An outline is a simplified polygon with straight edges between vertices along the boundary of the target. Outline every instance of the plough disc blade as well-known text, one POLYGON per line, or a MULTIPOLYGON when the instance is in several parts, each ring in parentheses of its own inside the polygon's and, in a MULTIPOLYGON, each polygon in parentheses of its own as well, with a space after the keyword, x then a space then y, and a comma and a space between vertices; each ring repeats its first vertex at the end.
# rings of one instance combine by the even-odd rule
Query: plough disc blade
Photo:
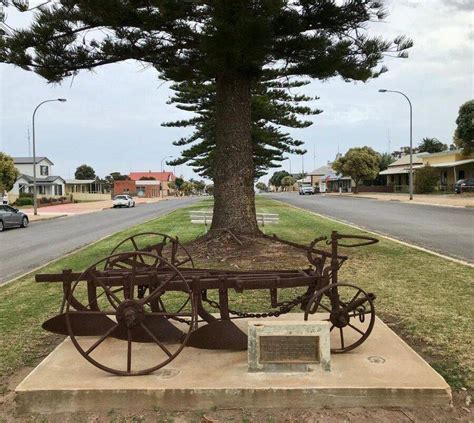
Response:
MULTIPOLYGON (((101 314, 82 315, 70 314, 71 325, 73 332, 76 336, 99 336, 103 334, 113 326, 115 325, 115 322, 105 315, 101 314)), ((56 334, 69 335, 66 320, 66 314, 62 313, 46 321, 42 324, 42 328, 56 334)))
MULTIPOLYGON (((146 315, 143 323, 156 338, 161 342, 180 342, 184 335, 182 331, 177 328, 164 317, 158 316, 146 315)), ((131 329, 132 333, 132 342, 149 343, 154 343, 155 341, 141 326, 137 326, 131 329)), ((127 327, 121 323, 118 328, 113 332, 112 337, 126 341, 128 338, 127 327)))

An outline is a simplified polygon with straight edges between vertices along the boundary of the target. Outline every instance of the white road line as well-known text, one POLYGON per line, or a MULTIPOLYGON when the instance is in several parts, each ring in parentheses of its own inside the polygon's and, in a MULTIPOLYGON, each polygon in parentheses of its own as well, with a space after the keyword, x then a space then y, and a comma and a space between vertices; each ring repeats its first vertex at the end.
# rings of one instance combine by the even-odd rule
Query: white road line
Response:
POLYGON ((474 268, 474 263, 472 263, 459 259, 442 254, 432 250, 427 249, 418 245, 406 242, 383 233, 371 230, 365 227, 354 224, 344 220, 335 218, 325 215, 311 211, 306 209, 280 200, 276 200, 272 198, 272 200, 277 201, 303 211, 310 213, 319 217, 327 219, 335 222, 341 224, 343 224, 368 233, 379 236, 385 239, 428 253, 436 256, 441 258, 449 260, 459 264, 474 268))

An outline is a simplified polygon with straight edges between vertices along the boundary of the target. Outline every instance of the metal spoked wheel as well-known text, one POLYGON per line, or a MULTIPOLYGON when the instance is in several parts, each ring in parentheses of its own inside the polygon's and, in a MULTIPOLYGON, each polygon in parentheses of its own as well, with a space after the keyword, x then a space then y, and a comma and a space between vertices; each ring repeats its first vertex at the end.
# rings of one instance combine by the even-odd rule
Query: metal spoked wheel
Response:
MULTIPOLYGON (((152 253, 164 258, 169 263, 176 267, 180 267, 186 265, 190 266, 194 268, 194 263, 189 253, 184 246, 180 243, 178 238, 172 237, 168 235, 156 232, 144 232, 128 237, 115 246, 111 253, 113 255, 122 251, 140 251, 152 253)), ((118 269, 122 265, 121 261, 116 259, 108 264, 118 269)), ((159 261, 156 265, 161 265, 159 261)))
MULTIPOLYGON (((184 246, 180 243, 178 239, 165 234, 154 232, 144 232, 128 237, 118 244, 112 251, 113 258, 106 261, 106 269, 126 269, 130 267, 131 261, 127 255, 123 256, 117 253, 121 251, 127 251, 148 252, 166 260, 164 261, 160 260, 153 261, 147 260, 142 260, 140 255, 137 265, 143 269, 155 269, 161 272, 165 266, 165 261, 178 268, 188 265, 194 268, 194 264, 191 256, 184 246)), ((176 294, 164 294, 155 298, 152 305, 154 311, 166 311, 169 297, 175 303, 176 294)), ((138 286, 138 294, 141 298, 146 294, 148 287, 144 286, 138 286)), ((188 306, 189 297, 185 299, 176 312, 180 312, 188 306)), ((88 288, 93 290, 93 287, 88 288)))
POLYGON ((192 300, 190 287, 178 269, 163 258, 147 252, 131 252, 119 254, 130 264, 126 269, 108 269, 107 264, 114 260, 117 255, 106 257, 87 269, 72 286, 68 299, 77 297, 82 298, 85 293, 89 294, 88 304, 80 310, 74 310, 69 300, 66 306, 65 318, 69 336, 76 348, 83 357, 98 368, 117 375, 141 375, 150 373, 168 364, 179 354, 185 345, 197 319, 196 307, 192 300), (156 308, 156 299, 163 295, 170 284, 179 285, 180 289, 176 294, 183 297, 175 300, 179 304, 186 301, 187 307, 178 311, 156 308), (95 286, 95 295, 91 297, 89 289, 80 293, 84 278, 95 286), (151 267, 143 268, 142 263, 150 263, 160 262, 160 272, 151 267), (181 330, 174 328, 169 319, 178 319, 183 322, 181 330), (139 286, 145 286, 149 289, 146 295, 140 295, 139 286), (156 348, 151 349, 143 344, 155 344, 156 348), (112 342, 116 342, 108 350, 104 349, 112 342), (89 333, 87 337, 80 337, 80 333, 89 333))
POLYGON ((308 320, 310 314, 321 313, 328 313, 329 317, 325 319, 331 323, 330 332, 337 331, 337 336, 333 336, 331 339, 332 346, 331 353, 341 353, 349 351, 361 345, 369 336, 373 328, 375 321, 375 311, 373 302, 375 298, 374 294, 366 292, 360 288, 354 285, 343 283, 336 284, 330 284, 316 292, 308 303, 305 312, 304 319, 308 320))

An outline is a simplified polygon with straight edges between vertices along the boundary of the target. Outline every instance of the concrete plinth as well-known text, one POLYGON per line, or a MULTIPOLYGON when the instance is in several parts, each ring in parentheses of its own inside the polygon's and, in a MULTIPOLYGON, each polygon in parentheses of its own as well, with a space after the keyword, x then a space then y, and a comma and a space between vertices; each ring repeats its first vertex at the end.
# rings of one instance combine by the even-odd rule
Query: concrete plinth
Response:
MULTIPOLYGON (((401 406, 449 405, 451 398, 451 392, 448 384, 417 354, 382 322, 377 319, 373 332, 366 342, 356 349, 345 354, 332 354, 331 372, 318 371, 306 373, 248 373, 247 351, 236 352, 205 350, 187 347, 170 363, 164 368, 147 376, 122 377, 111 375, 96 368, 80 356, 68 338, 61 344, 16 387, 18 409, 20 413, 43 413, 131 409, 196 410, 214 407, 271 408, 343 407, 362 406, 401 406)), ((127 360, 122 346, 127 342, 110 339, 98 348, 97 355, 120 361, 127 360)), ((150 361, 150 366, 156 363, 156 345, 141 343, 139 354, 143 359, 150 361)), ((292 314, 281 317, 286 320, 303 320, 302 314, 292 314)), ((243 319, 235 322, 246 332, 247 322, 243 319)))

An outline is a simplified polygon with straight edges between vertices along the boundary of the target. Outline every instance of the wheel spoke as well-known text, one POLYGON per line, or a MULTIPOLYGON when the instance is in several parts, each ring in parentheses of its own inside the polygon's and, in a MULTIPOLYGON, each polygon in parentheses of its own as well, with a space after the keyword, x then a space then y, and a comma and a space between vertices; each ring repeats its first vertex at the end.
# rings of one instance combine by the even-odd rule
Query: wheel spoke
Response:
POLYGON ((341 347, 343 350, 344 348, 344 343, 343 328, 339 328, 340 333, 341 347))
POLYGON ((363 336, 366 334, 358 328, 349 323, 348 324, 349 328, 350 327, 354 330, 361 334, 363 336))
POLYGON ((330 332, 334 329, 335 325, 332 325, 330 329, 330 332))
MULTIPOLYGON (((109 287, 108 287, 104 284, 102 282, 94 273, 95 272, 90 272, 90 274, 93 280, 97 283, 104 289, 108 296, 112 298, 116 301, 117 305, 121 303, 121 302, 114 294, 110 289, 109 287)), ((115 307, 113 308, 116 308, 114 304, 111 304, 115 307)))
POLYGON ((350 300, 348 304, 350 304, 354 301, 355 301, 362 291, 360 288, 351 300, 350 300))
POLYGON ((142 323, 141 322, 141 326, 154 341, 168 356, 168 357, 172 357, 172 353, 156 338, 156 336, 148 329, 149 328, 142 323))
POLYGON ((86 351, 85 352, 86 355, 90 355, 90 353, 96 349, 114 330, 118 327, 118 323, 112 327, 98 340, 86 351))
POLYGON ((127 331, 127 372, 130 373, 131 371, 132 351, 132 333, 130 328, 128 328, 127 331))
POLYGON ((142 304, 149 302, 152 299, 161 293, 162 289, 173 279, 178 275, 177 271, 173 270, 172 275, 169 277, 156 288, 152 291, 148 297, 143 300, 142 299, 142 304))
POLYGON ((330 313, 332 312, 331 309, 330 309, 326 306, 321 303, 318 303, 318 307, 319 306, 325 310, 330 313))

